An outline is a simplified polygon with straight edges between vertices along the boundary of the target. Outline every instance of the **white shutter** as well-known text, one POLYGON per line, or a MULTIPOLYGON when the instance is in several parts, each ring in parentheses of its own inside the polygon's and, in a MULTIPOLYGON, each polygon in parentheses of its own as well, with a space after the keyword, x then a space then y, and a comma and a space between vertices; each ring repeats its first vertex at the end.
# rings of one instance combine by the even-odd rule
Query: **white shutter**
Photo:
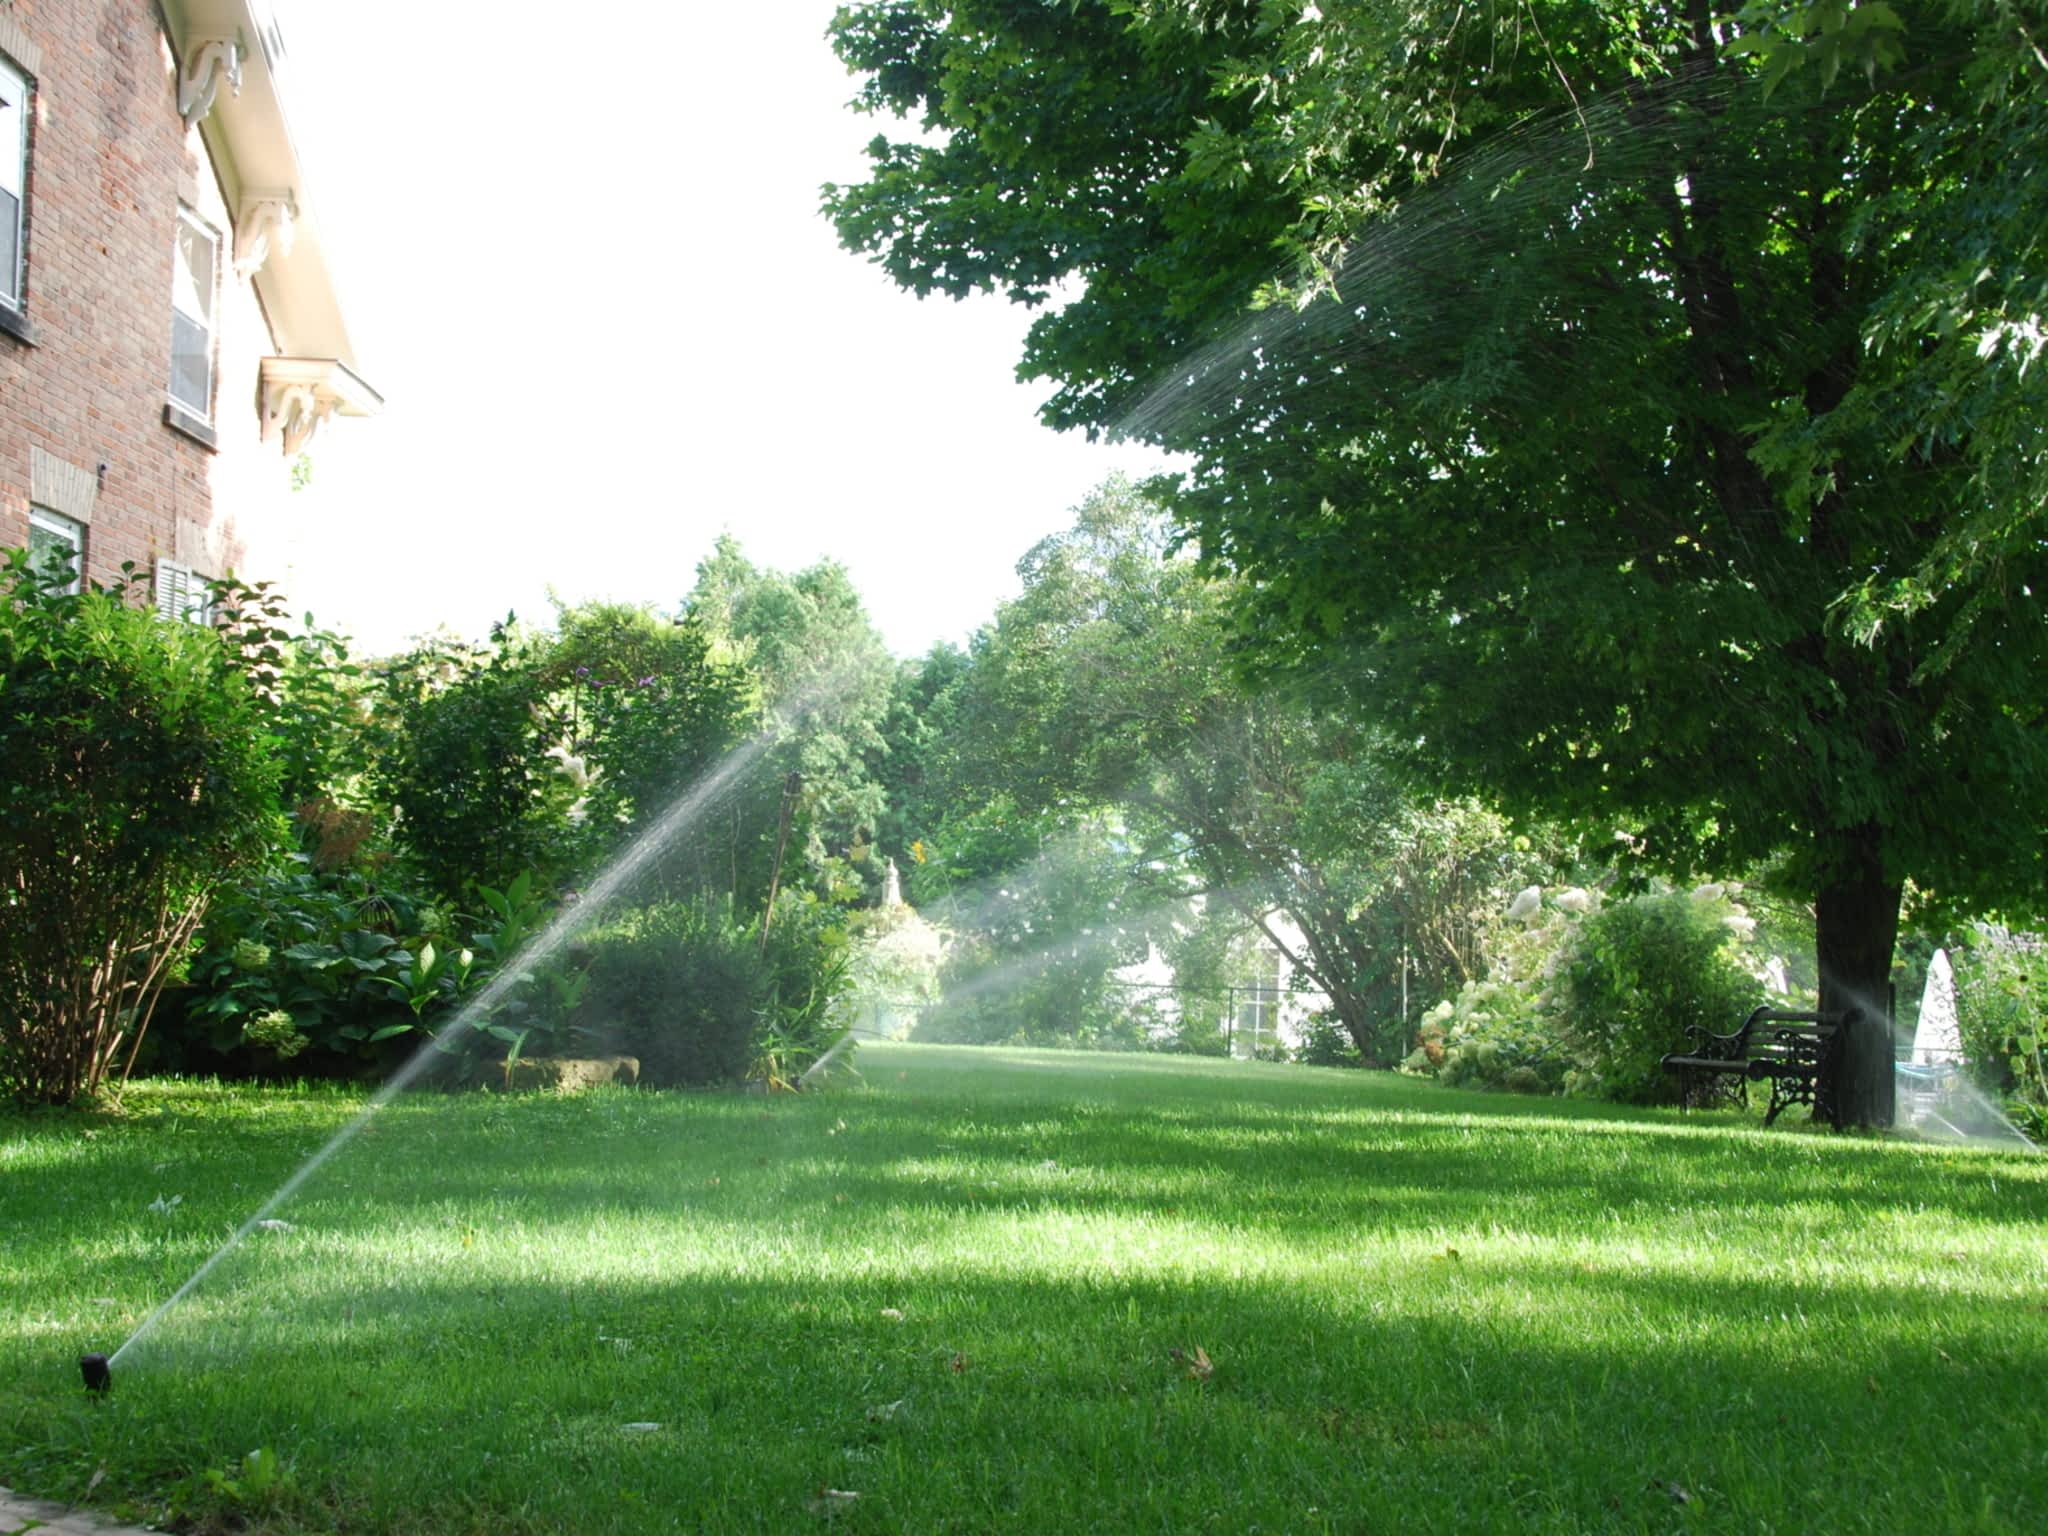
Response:
POLYGON ((208 622, 207 608, 209 599, 202 577, 189 566, 160 558, 156 563, 154 585, 156 607, 161 616, 168 619, 184 619, 201 623, 208 622))

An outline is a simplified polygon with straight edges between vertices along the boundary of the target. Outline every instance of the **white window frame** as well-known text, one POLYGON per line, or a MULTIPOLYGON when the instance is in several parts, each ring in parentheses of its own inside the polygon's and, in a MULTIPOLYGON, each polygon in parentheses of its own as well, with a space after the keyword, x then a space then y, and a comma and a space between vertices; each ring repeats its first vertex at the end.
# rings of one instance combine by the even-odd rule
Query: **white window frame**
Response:
POLYGON ((206 585, 210 578, 189 565, 161 558, 155 562, 153 588, 155 605, 161 617, 175 620, 179 619, 210 626, 213 616, 212 597, 206 585))
POLYGON ((7 57, 0 54, 0 191, 14 199, 12 239, 15 255, 11 270, 0 268, 0 306, 18 314, 22 310, 26 260, 27 191, 29 176, 29 127, 32 87, 29 77, 7 57))
POLYGON ((87 531, 86 525, 79 520, 32 503, 30 508, 31 546, 33 542, 33 530, 40 530, 67 543, 73 552, 73 567, 70 583, 61 590, 76 595, 82 590, 85 567, 87 531))
POLYGON ((170 404, 179 411, 201 422, 211 424, 218 362, 218 315, 219 311, 222 243, 220 233, 188 206, 180 202, 178 209, 179 234, 188 228, 202 238, 212 251, 208 290, 205 295, 209 313, 203 316, 193 316, 179 306, 175 251, 172 297, 173 319, 173 376, 165 391, 170 404), (205 336, 206 373, 204 402, 198 406, 175 393, 176 328, 179 317, 201 328, 205 336))

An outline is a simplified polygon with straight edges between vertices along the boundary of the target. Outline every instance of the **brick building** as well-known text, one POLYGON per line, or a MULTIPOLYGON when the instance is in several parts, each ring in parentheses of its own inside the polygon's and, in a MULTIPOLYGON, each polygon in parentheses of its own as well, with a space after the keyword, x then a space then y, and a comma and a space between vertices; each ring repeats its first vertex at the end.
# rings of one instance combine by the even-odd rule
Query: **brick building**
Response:
POLYGON ((325 265, 303 175, 281 109, 284 44, 265 0, 0 0, 0 547, 31 546, 41 559, 69 559, 95 582, 114 579, 125 562, 156 578, 159 602, 173 606, 195 581, 229 572, 261 578, 289 507, 292 462, 316 427, 334 415, 369 415, 382 403, 360 376, 325 265))

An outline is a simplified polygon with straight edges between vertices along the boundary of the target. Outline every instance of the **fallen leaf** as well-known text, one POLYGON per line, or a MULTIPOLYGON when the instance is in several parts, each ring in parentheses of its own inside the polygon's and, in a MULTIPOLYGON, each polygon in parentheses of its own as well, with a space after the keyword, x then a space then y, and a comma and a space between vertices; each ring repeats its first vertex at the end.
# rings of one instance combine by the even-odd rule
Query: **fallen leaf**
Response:
POLYGON ((1692 1497, 1688 1490, 1674 1480, 1659 1485, 1662 1490, 1676 1503, 1681 1505, 1690 1504, 1692 1497))
POLYGON ((893 1402, 871 1406, 866 1410, 866 1417, 869 1422, 890 1422, 896 1420, 903 1412, 908 1399, 900 1399, 893 1402))
POLYGON ((950 1369, 956 1374, 964 1373, 970 1363, 968 1357, 962 1352, 955 1352, 951 1358, 950 1369))
POLYGON ((1875 1376, 1866 1376, 1864 1387, 1868 1395, 1875 1396, 1880 1394, 1880 1386, 1875 1376))
POLYGON ((851 1507, 861 1497, 857 1492, 821 1487, 809 1507, 814 1514, 826 1516, 837 1514, 851 1507))
POLYGON ((905 1315, 902 1310, 894 1307, 888 1307, 880 1310, 879 1316, 886 1320, 901 1323, 904 1319, 905 1315))
POLYGON ((1175 1348, 1169 1351, 1170 1358, 1185 1369, 1190 1378, 1199 1381, 1206 1381, 1213 1375, 1214 1365, 1201 1346, 1196 1346, 1191 1353, 1175 1348))
POLYGON ((100 1466, 91 1476, 84 1492, 83 1498, 89 1498, 94 1491, 106 1477, 106 1467, 100 1466))

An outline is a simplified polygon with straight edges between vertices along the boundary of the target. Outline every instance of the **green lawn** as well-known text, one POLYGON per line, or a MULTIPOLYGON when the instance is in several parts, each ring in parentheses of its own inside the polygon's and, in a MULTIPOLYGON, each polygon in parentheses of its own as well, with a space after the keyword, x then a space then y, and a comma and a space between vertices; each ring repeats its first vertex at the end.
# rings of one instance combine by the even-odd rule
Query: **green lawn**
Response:
POLYGON ((122 1362, 106 1399, 80 1390, 76 1356, 113 1347, 357 1107, 348 1092, 141 1084, 122 1119, 0 1118, 0 1483, 187 1527, 414 1532, 1077 1531, 2044 1531, 2048 1515, 2048 1160, 1449 1092, 1383 1075, 1153 1058, 873 1046, 858 1057, 864 1083, 779 1098, 600 1091, 580 1098, 415 1095, 390 1107, 289 1206, 122 1362), (259 1447, 275 1459, 274 1483, 243 1463, 259 1447))

